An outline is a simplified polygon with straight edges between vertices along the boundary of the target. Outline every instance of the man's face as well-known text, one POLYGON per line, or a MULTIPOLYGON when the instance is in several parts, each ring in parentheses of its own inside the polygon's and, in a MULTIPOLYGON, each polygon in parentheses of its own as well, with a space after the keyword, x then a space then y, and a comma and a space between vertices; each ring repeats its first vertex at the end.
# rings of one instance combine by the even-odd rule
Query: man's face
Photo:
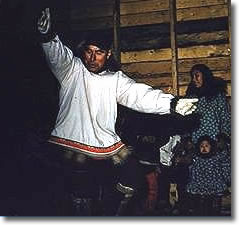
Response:
POLYGON ((88 45, 84 51, 84 61, 85 65, 90 72, 96 73, 100 71, 103 67, 105 64, 107 60, 110 56, 111 55, 111 51, 110 50, 108 51, 101 49, 99 47, 92 45, 88 45))

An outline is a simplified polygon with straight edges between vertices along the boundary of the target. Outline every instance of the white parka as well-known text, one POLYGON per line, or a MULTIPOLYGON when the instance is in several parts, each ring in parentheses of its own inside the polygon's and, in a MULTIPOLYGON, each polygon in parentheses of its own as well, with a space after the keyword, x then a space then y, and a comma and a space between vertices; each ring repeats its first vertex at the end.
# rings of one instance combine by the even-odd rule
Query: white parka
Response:
POLYGON ((58 80, 61 86, 59 95, 59 99, 60 108, 54 130, 52 131, 52 135, 61 138, 74 141, 86 145, 105 148, 111 146, 120 141, 120 137, 115 133, 115 125, 117 114, 117 103, 138 111, 148 113, 165 114, 170 113, 170 106, 171 100, 174 96, 164 93, 160 90, 155 90, 146 84, 138 83, 131 79, 121 71, 115 72, 104 71, 98 74, 93 73, 88 71, 82 62, 80 58, 74 56, 71 50, 67 47, 63 45, 57 35, 51 42, 41 44, 43 48, 50 68, 58 80))

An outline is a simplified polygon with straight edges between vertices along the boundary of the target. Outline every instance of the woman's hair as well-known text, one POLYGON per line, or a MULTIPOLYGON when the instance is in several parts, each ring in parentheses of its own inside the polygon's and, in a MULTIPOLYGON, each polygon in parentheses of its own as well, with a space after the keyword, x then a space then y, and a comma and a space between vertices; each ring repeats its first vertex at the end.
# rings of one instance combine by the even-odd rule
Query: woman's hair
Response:
POLYGON ((214 77, 212 72, 209 68, 209 67, 203 64, 197 64, 192 67, 190 72, 191 80, 191 81, 186 92, 186 96, 195 96, 200 97, 205 96, 206 98, 210 98, 220 93, 225 93, 226 95, 227 85, 226 81, 221 78, 215 77, 214 77), (202 87, 198 88, 195 85, 193 81, 193 72, 196 71, 200 71, 202 74, 203 83, 202 87))

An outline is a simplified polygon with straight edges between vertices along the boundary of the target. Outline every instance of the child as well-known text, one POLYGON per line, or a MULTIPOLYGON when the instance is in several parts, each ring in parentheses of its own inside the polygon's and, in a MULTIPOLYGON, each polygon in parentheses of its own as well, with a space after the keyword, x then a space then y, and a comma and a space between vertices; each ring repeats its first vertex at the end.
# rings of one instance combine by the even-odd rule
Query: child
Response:
POLYGON ((201 136, 198 140, 196 147, 196 153, 193 159, 191 167, 191 175, 189 183, 187 185, 186 190, 190 197, 192 203, 193 215, 198 216, 216 216, 220 215, 221 201, 222 196, 226 191, 230 182, 230 174, 231 170, 230 165, 230 158, 225 158, 225 154, 219 151, 217 151, 216 142, 208 136, 201 136))

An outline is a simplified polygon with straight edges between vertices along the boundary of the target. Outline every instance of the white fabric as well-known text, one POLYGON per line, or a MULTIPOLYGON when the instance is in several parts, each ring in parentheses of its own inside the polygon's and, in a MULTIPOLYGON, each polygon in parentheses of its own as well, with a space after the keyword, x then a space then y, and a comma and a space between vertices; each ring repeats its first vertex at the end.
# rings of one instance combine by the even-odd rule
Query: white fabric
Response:
POLYGON ((172 164, 172 159, 174 155, 173 148, 174 150, 174 148, 177 144, 177 143, 181 141, 181 137, 178 135, 174 135, 176 136, 170 136, 170 139, 168 143, 161 147, 160 148, 160 161, 163 165, 167 166, 171 166, 172 164))
POLYGON ((112 145, 121 140, 115 131, 115 123, 117 115, 117 102, 132 109, 143 112, 163 114, 170 113, 170 103, 173 96, 169 94, 165 94, 160 90, 154 90, 148 85, 137 83, 125 75, 122 71, 115 72, 109 72, 105 71, 99 74, 92 73, 87 70, 80 59, 74 56, 71 50, 62 44, 57 35, 55 39, 48 43, 42 44, 49 66, 61 85, 60 94, 60 109, 52 135, 76 141, 85 144, 97 147, 107 147, 112 145))

